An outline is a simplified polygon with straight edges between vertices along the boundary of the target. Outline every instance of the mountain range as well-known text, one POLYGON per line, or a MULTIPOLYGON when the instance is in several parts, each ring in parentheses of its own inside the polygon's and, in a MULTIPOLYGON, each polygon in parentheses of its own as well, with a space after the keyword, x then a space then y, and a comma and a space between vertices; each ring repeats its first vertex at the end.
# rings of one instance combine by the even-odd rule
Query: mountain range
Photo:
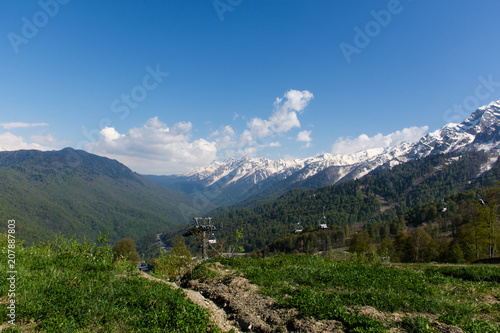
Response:
POLYGON ((25 150, 5 152, 0 152, 0 216, 4 221, 12 219, 16 220, 16 233, 19 238, 30 243, 52 239, 55 234, 61 233, 68 237, 75 235, 81 240, 85 237, 88 241, 96 241, 100 231, 105 234, 108 230, 111 242, 126 237, 138 240, 145 236, 157 233, 184 222, 190 221, 193 198, 156 184, 136 173, 117 161, 91 154, 84 151, 66 148, 60 151, 47 151, 25 150))
MULTIPOLYGON (((141 176, 117 161, 70 148, 59 151, 46 151, 27 150, 0 152, 0 215, 3 220, 15 219, 19 237, 31 243, 51 239, 60 232, 67 236, 75 235, 81 239, 96 240, 99 233, 109 230, 111 242, 127 236, 137 240, 147 237, 155 239, 155 234, 174 228, 182 228, 181 224, 223 205, 241 205, 238 207, 255 207, 260 204, 274 200, 293 188, 306 188, 313 189, 357 179, 369 174, 384 174, 393 167, 406 165, 410 162, 446 153, 451 157, 436 162, 434 167, 417 177, 430 177, 439 169, 456 162, 460 155, 483 150, 489 153, 476 162, 464 179, 469 179, 489 170, 498 160, 500 121, 500 100, 476 110, 470 117, 460 124, 448 124, 437 131, 426 135, 416 142, 404 142, 394 147, 368 150, 347 155, 321 154, 310 158, 290 160, 274 160, 245 157, 212 163, 206 167, 183 175, 161 176, 141 176)), ((377 212, 375 205, 371 211, 350 220, 358 220, 377 212)), ((400 190, 407 191, 413 179, 400 190)), ((401 194, 399 190, 390 195, 395 197, 401 194)), ((228 224, 232 221, 230 213, 226 219, 228 224)), ((235 206, 219 210, 224 213, 235 206)), ((334 190, 326 189, 325 196, 334 190)), ((448 169, 447 174, 458 173, 448 169)), ((292 204, 284 201, 284 207, 292 204)), ((319 212, 319 208, 315 207, 314 212, 319 212)), ((373 186, 366 182, 365 187, 373 186)), ((382 194, 387 197, 388 190, 382 194)))
POLYGON ((427 134, 416 142, 403 142, 393 147, 370 149, 346 155, 334 155, 325 153, 309 158, 289 160, 272 160, 261 157, 256 158, 244 157, 237 159, 231 158, 222 162, 216 161, 207 166, 185 174, 165 176, 145 176, 155 182, 184 193, 205 198, 218 206, 235 204, 247 200, 258 202, 264 196, 270 199, 276 198, 292 188, 316 188, 354 179, 358 179, 380 168, 389 168, 399 164, 437 154, 483 150, 497 153, 500 146, 500 101, 495 101, 478 109, 468 118, 459 124, 449 123, 437 131, 427 134))

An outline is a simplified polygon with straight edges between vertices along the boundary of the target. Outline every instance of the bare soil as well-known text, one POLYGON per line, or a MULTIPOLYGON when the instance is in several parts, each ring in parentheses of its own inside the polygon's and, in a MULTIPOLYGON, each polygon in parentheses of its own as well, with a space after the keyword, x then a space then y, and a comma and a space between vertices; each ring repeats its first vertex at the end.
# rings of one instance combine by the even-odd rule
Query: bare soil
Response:
MULTIPOLYGON (((226 332, 227 331, 241 332, 238 327, 233 320, 229 319, 225 311, 217 306, 214 302, 206 298, 198 292, 188 289, 183 289, 187 297, 194 303, 209 310, 210 312, 210 317, 211 321, 215 323, 220 329, 226 332)), ((174 283, 153 277, 147 273, 141 272, 141 275, 146 278, 154 281, 167 284, 175 289, 181 288, 174 283)))
POLYGON ((223 274, 216 278, 204 280, 191 280, 186 283, 186 287, 199 292, 207 298, 211 299, 228 314, 228 318, 237 323, 240 331, 245 332, 302 332, 309 333, 332 332, 344 332, 342 329, 342 323, 332 320, 317 320, 310 318, 303 318, 297 309, 285 309, 277 308, 275 302, 272 298, 266 297, 258 293, 258 287, 252 284, 245 278, 232 271, 222 269, 217 263, 212 268, 223 274))
MULTIPOLYGON (((372 318, 382 322, 389 322, 398 323, 402 322, 403 318, 408 317, 417 317, 417 316, 429 318, 431 327, 433 327, 437 332, 448 333, 463 333, 463 330, 461 328, 454 326, 445 324, 437 321, 437 316, 433 316, 428 314, 418 313, 386 313, 379 311, 373 307, 367 306, 362 306, 364 307, 359 307, 349 310, 372 318)), ((391 328, 388 332, 406 332, 404 329, 398 328, 391 328)))
MULTIPOLYGON (((208 267, 219 274, 217 278, 192 280, 185 282, 183 289, 187 296, 196 304, 209 309, 212 321, 224 331, 243 332, 281 332, 328 333, 326 332, 341 333, 345 332, 342 322, 332 320, 319 320, 309 317, 305 317, 296 309, 289 309, 277 308, 275 300, 258 293, 258 287, 245 278, 234 271, 226 268, 219 263, 213 263, 208 267)), ((397 326, 405 317, 420 316, 429 318, 431 326, 435 331, 445 333, 463 333, 462 329, 436 321, 438 317, 426 314, 406 313, 385 313, 368 306, 347 309, 350 311, 373 318, 384 323, 393 323, 389 326, 397 326)), ((144 277, 170 285, 174 288, 180 288, 176 284, 155 278, 145 273, 141 273, 144 277)), ((399 328, 388 328, 388 333, 402 333, 406 330, 399 328)))
MULTIPOLYGON (((258 293, 258 287, 242 276, 231 270, 227 269, 219 263, 213 263, 209 268, 217 272, 220 276, 212 279, 187 281, 185 287, 199 292, 204 296, 212 301, 227 313, 228 319, 236 323, 242 332, 297 332, 312 333, 329 332, 340 333, 345 332, 341 322, 333 320, 319 320, 301 315, 297 309, 287 309, 277 308, 274 300, 258 293)), ((390 323, 398 325, 405 317, 420 316, 429 318, 431 326, 438 332, 449 333, 463 333, 462 329, 436 321, 438 316, 431 316, 427 314, 405 313, 383 313, 372 307, 365 306, 347 309, 350 311, 373 318, 381 322, 390 323)), ((400 328, 388 328, 388 333, 406 332, 400 328)))

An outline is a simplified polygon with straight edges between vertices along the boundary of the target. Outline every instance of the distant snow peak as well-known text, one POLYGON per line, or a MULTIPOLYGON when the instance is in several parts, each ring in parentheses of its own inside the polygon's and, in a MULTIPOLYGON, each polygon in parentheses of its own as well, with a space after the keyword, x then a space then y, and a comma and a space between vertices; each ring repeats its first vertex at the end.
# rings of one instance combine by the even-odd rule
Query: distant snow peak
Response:
MULTIPOLYGON (((432 154, 459 152, 470 150, 500 150, 500 101, 495 101, 478 109, 462 123, 448 123, 440 129, 420 137, 419 141, 411 140, 403 141, 393 147, 377 148, 370 148, 347 154, 336 154, 322 153, 312 157, 286 160, 282 159, 272 160, 262 157, 254 158, 245 156, 238 159, 230 158, 222 162, 216 161, 205 167, 180 176, 195 181, 201 181, 203 185, 210 186, 215 184, 222 189, 228 186, 241 186, 241 191, 245 191, 254 186, 258 185, 260 190, 282 181, 287 180, 289 187, 292 182, 302 182, 323 172, 329 173, 324 178, 322 186, 336 183, 337 181, 359 178, 382 166, 392 167, 410 160, 425 157, 432 154)), ((423 128, 414 127, 403 133, 389 137, 394 140, 413 135, 420 131, 427 132, 427 127, 423 128)), ((366 138, 359 139, 364 142, 366 138)))
POLYGON ((477 109, 480 110, 487 109, 491 109, 495 110, 500 111, 500 100, 496 101, 493 101, 489 104, 481 107, 477 109))

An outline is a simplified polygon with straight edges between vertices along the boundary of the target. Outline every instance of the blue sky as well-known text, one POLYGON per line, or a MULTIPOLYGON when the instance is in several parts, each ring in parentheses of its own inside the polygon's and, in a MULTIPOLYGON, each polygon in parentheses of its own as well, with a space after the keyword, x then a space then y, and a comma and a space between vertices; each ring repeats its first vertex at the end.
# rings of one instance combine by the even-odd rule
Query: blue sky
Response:
POLYGON ((93 0, 0 1, 0 150, 30 149, 53 150, 69 146, 117 159, 139 173, 169 174, 187 171, 218 160, 245 155, 273 158, 301 158, 323 153, 348 153, 379 146, 393 145, 403 140, 415 140, 451 121, 460 122, 476 108, 500 98, 499 40, 498 17, 500 1, 407 0, 373 1, 240 0, 174 1, 146 0, 101 1, 93 0))

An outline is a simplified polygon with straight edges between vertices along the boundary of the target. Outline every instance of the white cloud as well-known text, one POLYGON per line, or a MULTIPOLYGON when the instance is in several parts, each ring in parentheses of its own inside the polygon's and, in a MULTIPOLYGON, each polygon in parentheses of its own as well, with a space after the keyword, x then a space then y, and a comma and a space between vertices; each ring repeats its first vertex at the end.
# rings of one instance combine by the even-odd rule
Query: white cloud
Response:
POLYGON ((428 130, 428 126, 424 126, 422 127, 417 127, 405 128, 402 130, 386 135, 379 133, 372 137, 365 134, 362 134, 356 138, 353 139, 349 138, 346 139, 340 138, 332 145, 332 154, 348 154, 374 148, 391 147, 405 141, 415 141, 421 138, 428 130))
POLYGON ((314 97, 312 93, 306 90, 302 91, 294 90, 290 90, 281 98, 277 98, 274 104, 275 109, 267 121, 259 118, 253 118, 248 126, 253 135, 260 138, 287 132, 293 128, 301 126, 297 116, 297 112, 301 113, 304 109, 314 97))
POLYGON ((15 122, 12 122, 8 123, 0 123, 0 126, 4 128, 4 129, 21 128, 37 127, 42 126, 48 126, 48 124, 43 122, 41 123, 33 123, 15 122))
MULTIPOLYGON (((125 133, 119 133, 114 127, 105 127, 100 132, 100 139, 84 146, 87 151, 119 160, 135 171, 142 173, 165 174, 180 173, 209 164, 218 157, 217 153, 223 150, 225 157, 241 155, 256 155, 260 149, 267 147, 280 147, 281 143, 273 138, 301 126, 298 116, 313 98, 313 94, 308 91, 289 90, 283 97, 275 100, 273 113, 266 119, 254 118, 247 122, 245 130, 239 134, 229 125, 223 126, 209 135, 207 139, 191 139, 192 126, 191 122, 180 122, 170 127, 155 117, 150 119, 141 127, 131 128, 125 133)), ((311 138, 303 140, 308 145, 311 138)), ((244 118, 235 113, 235 118, 244 118)), ((305 131, 309 136, 311 131, 305 131)))
POLYGON ((253 139, 252 132, 248 130, 244 130, 244 131, 241 135, 236 145, 238 146, 242 146, 246 145, 255 144, 254 140, 253 139))
MULTIPOLYGON (((59 148, 67 142, 64 141, 59 141, 51 134, 47 134, 43 135, 39 134, 33 135, 28 139, 22 136, 17 136, 9 132, 0 133, 0 150, 5 150, 10 151, 26 149, 45 150, 54 150, 59 148)), ((0 127, 7 129, 28 128, 48 126, 48 123, 42 122, 37 123, 15 122, 7 122, 3 123, 0 123, 0 127)))
POLYGON ((311 131, 304 130, 304 131, 299 132, 297 136, 297 141, 306 143, 304 147, 308 148, 309 147, 310 147, 312 139, 311 140, 310 134, 311 136, 311 131))
POLYGON ((180 122, 175 124, 172 130, 172 132, 177 134, 188 133, 191 131, 192 127, 192 126, 191 122, 180 122))
POLYGON ((61 147, 69 143, 65 141, 59 141, 51 134, 47 134, 45 135, 31 135, 30 140, 34 143, 35 143, 43 145, 48 145, 52 147, 61 147))
POLYGON ((257 148, 255 147, 247 147, 239 151, 240 156, 241 155, 248 156, 255 156, 255 155, 257 152, 257 148))
POLYGON ((109 142, 111 142, 118 139, 124 135, 119 134, 114 128, 108 127, 104 127, 100 132, 104 141, 109 142))
MULTIPOLYGON (((310 100, 314 98, 313 94, 307 90, 301 91, 293 90, 289 90, 284 96, 286 99, 282 107, 285 109, 288 109, 300 112, 309 104, 310 100)), ((281 99, 278 103, 278 98, 276 101, 279 105, 281 103, 281 99)))
POLYGON ((287 132, 293 128, 297 127, 298 129, 300 126, 300 121, 298 120, 297 113, 285 108, 281 108, 274 112, 269 119, 272 125, 272 129, 274 133, 283 133, 287 132))
MULTIPOLYGON (((5 132, 0 134, 0 150, 5 151, 10 151, 27 149, 46 150, 54 150, 55 148, 41 144, 39 143, 52 144, 49 142, 42 142, 38 143, 34 142, 26 142, 24 138, 20 136, 16 136, 9 132, 5 132)), ((35 141, 37 140, 32 140, 35 141)))
POLYGON ((193 168, 200 167, 208 164, 216 158, 217 149, 216 142, 211 142, 204 139, 190 140, 192 126, 191 122, 180 122, 170 128, 156 117, 148 120, 142 127, 132 128, 126 134, 121 134, 111 127, 106 127, 100 131, 101 137, 99 141, 88 144, 84 147, 91 152, 116 159, 125 164, 135 171, 142 173, 169 174, 180 172, 185 172, 193 168))
POLYGON ((215 139, 216 145, 218 149, 233 148, 235 147, 234 140, 235 142, 235 132, 231 126, 227 125, 222 128, 221 129, 214 132, 209 136, 211 137, 215 137, 215 139))
POLYGON ((258 118, 253 118, 247 125, 252 135, 258 138, 264 138, 269 136, 272 134, 271 125, 272 127, 272 122, 267 120, 265 120, 258 118))
POLYGON ((274 141, 272 142, 267 142, 260 144, 256 146, 253 147, 257 148, 261 148, 276 147, 281 147, 281 143, 278 141, 274 141))
MULTIPOLYGON (((226 155, 230 154, 235 155, 235 150, 242 154, 257 154, 257 147, 277 147, 281 144, 277 141, 266 140, 285 133, 295 128, 300 128, 301 125, 298 116, 314 97, 312 93, 308 91, 289 90, 282 98, 277 98, 274 104, 274 109, 271 115, 267 119, 257 118, 253 118, 247 122, 247 127, 239 136, 232 130, 229 132, 223 129, 218 130, 212 133, 210 137, 214 137, 218 148, 233 148, 230 150, 225 151, 226 155)), ((309 138, 307 145, 311 142, 309 138)))

